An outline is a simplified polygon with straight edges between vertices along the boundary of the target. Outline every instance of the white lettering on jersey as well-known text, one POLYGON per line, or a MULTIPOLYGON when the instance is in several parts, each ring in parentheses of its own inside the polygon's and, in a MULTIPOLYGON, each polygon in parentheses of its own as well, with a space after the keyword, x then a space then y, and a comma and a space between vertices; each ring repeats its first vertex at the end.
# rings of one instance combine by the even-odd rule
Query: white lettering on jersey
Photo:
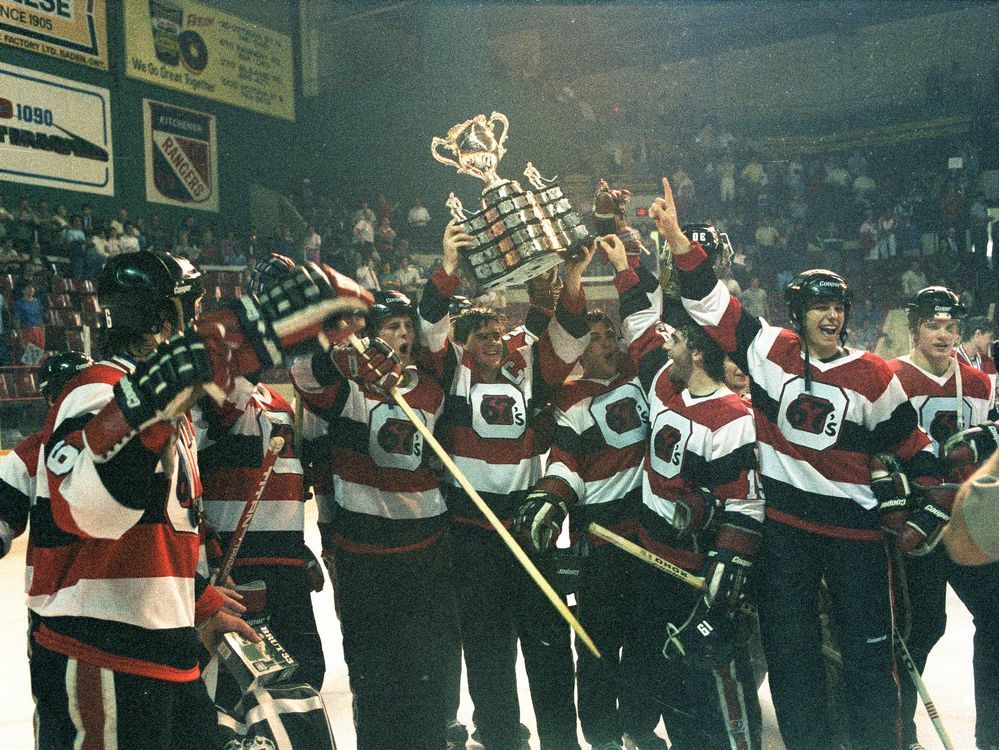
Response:
POLYGON ((816 450, 821 450, 831 447, 836 443, 844 422, 848 405, 848 396, 841 388, 827 384, 812 382, 810 392, 805 391, 803 378, 797 377, 784 384, 779 403, 778 426, 781 432, 791 443, 816 450))
POLYGON ((590 407, 591 415, 600 430, 607 445, 613 448, 621 449, 645 440, 647 435, 648 411, 645 398, 635 383, 630 382, 593 398, 590 407))
POLYGON ((512 385, 501 383, 494 384, 477 384, 472 387, 470 394, 472 413, 472 427, 480 437, 491 439, 518 439, 526 432, 527 414, 523 393, 512 385))
MULTIPOLYGON (((388 403, 381 403, 372 409, 370 416, 369 443, 369 456, 378 467, 410 470, 415 470, 420 467, 423 451, 423 437, 402 411, 388 403)), ((419 418, 423 419, 421 412, 416 412, 419 418)))
POLYGON ((64 441, 60 441, 49 454, 46 464, 48 470, 57 476, 62 476, 66 474, 74 467, 77 458, 80 452, 77 448, 69 444, 64 441))
POLYGON ((691 420, 673 411, 665 410, 656 415, 651 426, 650 439, 650 465, 655 472, 668 479, 677 476, 681 471, 684 453, 692 432, 691 420))

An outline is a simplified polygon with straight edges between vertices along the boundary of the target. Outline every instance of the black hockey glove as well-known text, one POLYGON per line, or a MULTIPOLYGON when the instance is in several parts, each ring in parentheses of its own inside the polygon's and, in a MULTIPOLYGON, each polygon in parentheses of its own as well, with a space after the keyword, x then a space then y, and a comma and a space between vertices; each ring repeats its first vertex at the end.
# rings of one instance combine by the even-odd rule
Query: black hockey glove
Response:
POLYGON ((662 650, 663 655, 667 660, 680 659, 688 659, 693 666, 711 669, 720 668, 728 664, 734 657, 735 624, 732 617, 708 606, 703 598, 699 598, 689 617, 679 626, 672 623, 667 623, 667 638, 662 650))
POLYGON ((540 490, 535 490, 530 493, 521 504, 512 525, 514 532, 519 535, 530 548, 539 553, 546 552, 558 537, 563 523, 568 513, 566 503, 556 495, 540 490))
POLYGON ((114 385, 112 401, 90 420, 84 428, 84 436, 88 447, 98 463, 107 461, 136 434, 155 422, 173 420, 191 406, 194 387, 213 382, 213 371, 205 345, 197 333, 189 330, 173 336, 159 345, 147 359, 139 363, 132 374, 124 376, 114 385))
POLYGON ((761 540, 763 527, 760 521, 745 514, 732 511, 725 511, 720 514, 722 520, 713 548, 708 552, 702 572, 706 586, 705 601, 711 607, 720 607, 729 611, 735 611, 743 600, 748 578, 761 540))
POLYGON ((961 431, 951 436, 944 444, 941 453, 954 480, 961 482, 968 478, 982 462, 998 449, 998 423, 988 423, 961 431))
POLYGON ((896 537, 904 527, 908 514, 908 499, 911 492, 908 478, 900 469, 898 462, 894 457, 886 455, 874 455, 870 460, 871 487, 878 504, 877 508, 880 515, 883 531, 896 537))

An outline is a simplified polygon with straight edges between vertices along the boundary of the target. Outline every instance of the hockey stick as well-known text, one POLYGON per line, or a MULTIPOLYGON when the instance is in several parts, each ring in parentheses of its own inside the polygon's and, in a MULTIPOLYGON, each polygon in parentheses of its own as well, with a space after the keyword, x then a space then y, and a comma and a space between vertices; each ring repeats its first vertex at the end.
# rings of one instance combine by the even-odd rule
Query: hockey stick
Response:
MULTIPOLYGON (((601 659, 602 655, 592 639, 564 602, 532 562, 521 547, 478 493, 420 418, 416 414, 396 387, 392 387, 389 393, 447 469, 494 528, 504 543, 547 598, 596 658, 601 659)), ((360 353, 365 353, 365 345, 353 334, 348 338, 351 345, 360 353)))
POLYGON ((279 454, 284 446, 284 438, 277 436, 271 438, 260 468, 260 479, 253 495, 248 498, 232 535, 218 571, 213 579, 213 585, 225 584, 260 501, 279 454))
POLYGON ((955 750, 953 746, 934 703, 931 698, 924 682, 909 652, 905 642, 898 630, 894 624, 893 631, 897 642, 901 648, 900 652, 904 663, 930 719, 940 739, 945 750, 955 750))

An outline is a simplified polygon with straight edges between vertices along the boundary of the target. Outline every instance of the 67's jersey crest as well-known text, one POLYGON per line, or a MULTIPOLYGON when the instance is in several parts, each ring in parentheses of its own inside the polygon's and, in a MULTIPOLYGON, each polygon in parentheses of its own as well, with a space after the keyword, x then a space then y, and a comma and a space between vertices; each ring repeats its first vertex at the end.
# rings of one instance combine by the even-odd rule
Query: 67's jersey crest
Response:
POLYGON ((683 458, 692 434, 692 423, 690 419, 670 410, 664 410, 657 414, 651 426, 649 459, 652 470, 664 478, 671 479, 679 475, 683 465, 683 458))
POLYGON ((812 381, 810 393, 804 390, 804 378, 798 377, 787 382, 781 393, 778 414, 778 427, 791 443, 815 450, 823 450, 836 444, 845 419, 849 403, 848 397, 842 388, 833 385, 812 381))
MULTIPOLYGON (((373 462, 379 467, 409 470, 415 470, 420 467, 424 448, 422 436, 402 412, 402 410, 388 403, 381 403, 372 410, 370 418, 369 445, 369 454, 373 462)), ((419 419, 423 415, 417 412, 419 419)))

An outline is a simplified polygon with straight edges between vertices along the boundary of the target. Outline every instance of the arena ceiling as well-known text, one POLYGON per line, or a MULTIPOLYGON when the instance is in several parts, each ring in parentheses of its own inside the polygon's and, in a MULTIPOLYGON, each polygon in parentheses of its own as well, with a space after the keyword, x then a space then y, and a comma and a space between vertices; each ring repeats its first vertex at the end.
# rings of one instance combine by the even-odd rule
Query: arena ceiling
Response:
MULTIPOLYGON (((752 48, 835 31, 848 37, 859 28, 932 14, 990 5, 996 2, 945 2, 934 0, 884 2, 848 0, 760 0, 753 2, 624 2, 578 3, 537 2, 449 3, 448 8, 484 7, 491 28, 516 35, 518 29, 541 31, 547 77, 568 80, 585 73, 631 66, 641 62, 656 66, 679 60, 720 54, 727 49, 752 48)), ((406 35, 418 33, 423 12, 437 4, 420 0, 403 2, 356 0, 310 1, 313 21, 332 30, 361 29, 374 25, 406 35)), ((351 52, 340 47, 329 54, 345 55, 351 52)), ((358 54, 370 54, 360 42, 358 54)))

